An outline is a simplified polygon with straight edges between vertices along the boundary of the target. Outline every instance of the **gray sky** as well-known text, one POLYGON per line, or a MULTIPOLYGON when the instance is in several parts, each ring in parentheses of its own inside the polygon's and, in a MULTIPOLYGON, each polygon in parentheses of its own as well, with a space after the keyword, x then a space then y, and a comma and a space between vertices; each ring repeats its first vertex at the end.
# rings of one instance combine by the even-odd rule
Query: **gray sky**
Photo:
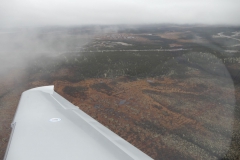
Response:
POLYGON ((25 27, 53 25, 62 25, 66 26, 73 25, 100 24, 131 24, 166 23, 178 23, 183 24, 187 23, 190 24, 195 23, 218 24, 229 24, 240 25, 240 19, 239 17, 240 13, 240 0, 164 0, 1 0, 0 11, 0 27, 25 27))

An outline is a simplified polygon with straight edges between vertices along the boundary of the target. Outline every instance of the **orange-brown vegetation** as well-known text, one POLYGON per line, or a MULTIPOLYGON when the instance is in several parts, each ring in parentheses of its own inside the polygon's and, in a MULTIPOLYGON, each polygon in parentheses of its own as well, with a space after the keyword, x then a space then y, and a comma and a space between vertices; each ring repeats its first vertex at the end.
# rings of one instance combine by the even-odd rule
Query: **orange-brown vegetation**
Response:
MULTIPOLYGON (((227 112, 225 105, 219 105, 217 101, 207 101, 203 98, 208 96, 214 98, 215 91, 218 92, 218 86, 211 83, 194 83, 194 79, 187 81, 167 78, 147 79, 135 79, 128 77, 120 77, 115 79, 90 79, 76 83, 72 83, 61 81, 55 81, 55 91, 57 92, 88 114, 113 131, 155 159, 165 158, 172 159, 179 157, 182 159, 202 157, 204 159, 215 159, 224 154, 227 150, 228 144, 230 141, 229 134, 231 134, 231 128, 233 116, 231 112, 227 112), (212 130, 206 126, 211 126, 221 132, 226 130, 226 133, 215 134, 217 131, 212 130), (221 111, 226 111, 226 114, 222 114, 221 111), (222 140, 215 141, 217 137, 222 140), (226 143, 225 146, 221 146, 222 143, 226 143), (218 153, 214 153, 213 148, 218 153)), ((223 99, 231 99, 232 93, 231 89, 221 88, 219 92, 223 99), (227 94, 223 96, 222 89, 227 94)))

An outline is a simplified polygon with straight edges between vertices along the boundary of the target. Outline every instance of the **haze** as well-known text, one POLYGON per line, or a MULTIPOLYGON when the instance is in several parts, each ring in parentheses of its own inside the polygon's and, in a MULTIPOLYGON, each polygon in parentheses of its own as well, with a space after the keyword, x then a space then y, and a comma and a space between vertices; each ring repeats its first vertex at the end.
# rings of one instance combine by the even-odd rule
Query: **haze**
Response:
POLYGON ((38 0, 23 0, 19 1, 15 0, 5 0, 1 1, 0 12, 0 27, 4 28, 15 27, 28 27, 60 25, 61 26, 84 25, 95 24, 145 24, 166 23, 189 24, 194 24, 198 23, 205 24, 217 24, 238 25, 240 24, 240 20, 238 16, 240 12, 239 8, 240 4, 240 0, 204 0, 200 1, 186 0, 130 0, 90 0, 86 1, 72 0, 50 0, 46 1, 38 0))

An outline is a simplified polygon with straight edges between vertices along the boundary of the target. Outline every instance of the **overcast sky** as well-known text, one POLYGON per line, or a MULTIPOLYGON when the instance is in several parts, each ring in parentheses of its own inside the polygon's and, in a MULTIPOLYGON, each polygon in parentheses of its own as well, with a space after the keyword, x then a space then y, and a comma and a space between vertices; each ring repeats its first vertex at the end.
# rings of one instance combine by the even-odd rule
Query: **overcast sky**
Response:
POLYGON ((28 27, 37 26, 60 25, 68 26, 75 25, 98 24, 138 24, 161 23, 171 23, 190 24, 194 23, 217 24, 229 24, 240 25, 240 0, 165 0, 1 0, 0 7, 0 27, 28 27))

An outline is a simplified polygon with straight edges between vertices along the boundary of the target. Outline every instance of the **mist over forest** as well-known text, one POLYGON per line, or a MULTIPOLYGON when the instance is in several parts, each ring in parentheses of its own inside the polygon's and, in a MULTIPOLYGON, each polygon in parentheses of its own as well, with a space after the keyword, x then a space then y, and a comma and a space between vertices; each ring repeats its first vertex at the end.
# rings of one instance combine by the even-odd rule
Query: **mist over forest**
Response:
POLYGON ((7 146, 10 141, 11 125, 22 93, 31 88, 54 85, 54 91, 118 135, 154 159, 240 159, 240 133, 240 19, 239 0, 220 1, 216 0, 204 0, 200 2, 185 0, 180 1, 176 0, 131 0, 101 1, 91 0, 84 2, 79 1, 53 0, 45 1, 35 0, 11 1, 4 0, 0 6, 0 133, 0 159, 3 159, 7 146))

